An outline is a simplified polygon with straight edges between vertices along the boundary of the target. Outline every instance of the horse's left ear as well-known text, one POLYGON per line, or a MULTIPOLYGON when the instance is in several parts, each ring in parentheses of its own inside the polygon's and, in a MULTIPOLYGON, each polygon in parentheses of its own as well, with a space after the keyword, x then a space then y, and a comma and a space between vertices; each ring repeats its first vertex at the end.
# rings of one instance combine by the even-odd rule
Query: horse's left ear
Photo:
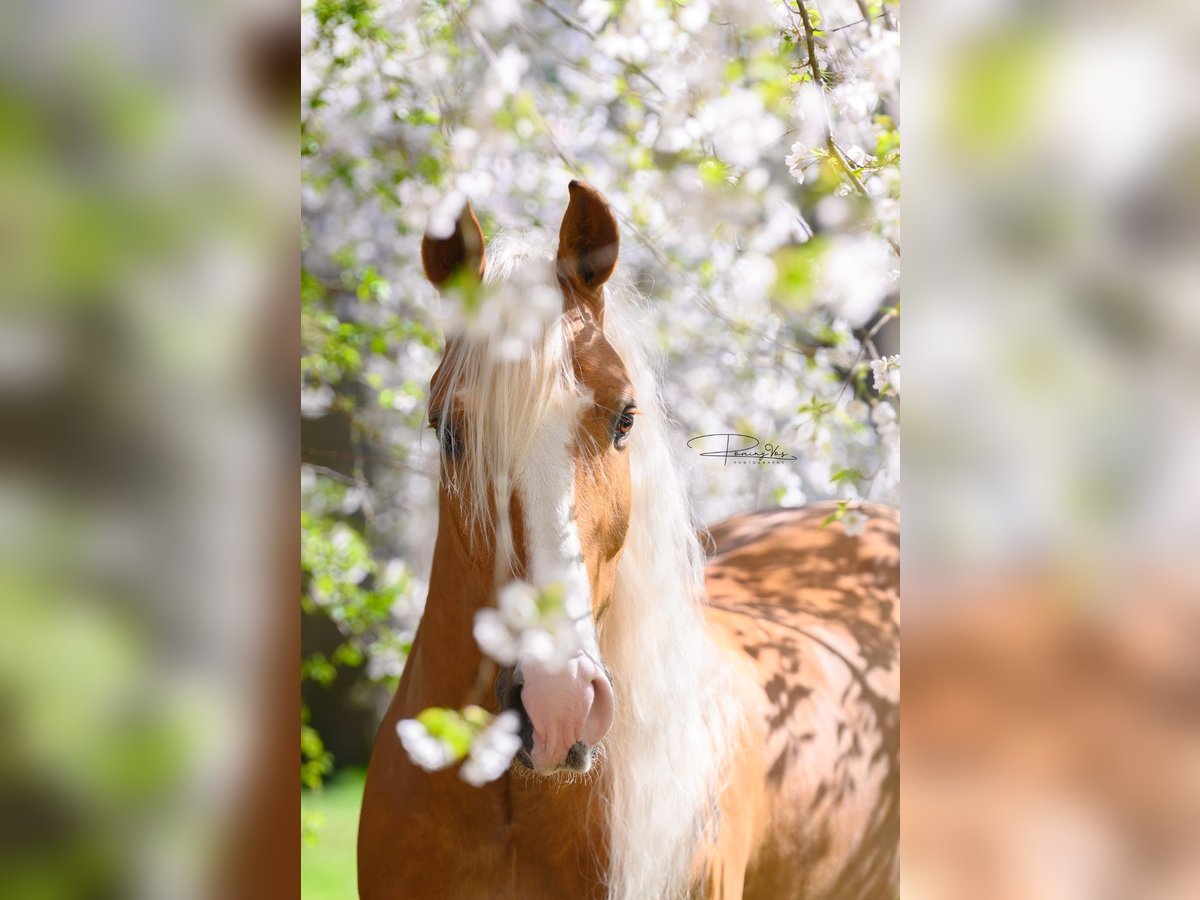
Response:
POLYGON ((600 192, 585 182, 573 179, 569 185, 570 200, 560 228, 560 238, 557 256, 559 274, 585 296, 596 296, 600 287, 609 279, 615 269, 619 250, 619 234, 616 219, 609 205, 600 192))
POLYGON ((427 232, 423 238, 421 248, 422 263, 427 278, 440 289, 444 287, 451 278, 462 273, 473 279, 482 280, 486 266, 486 261, 483 234, 479 223, 469 202, 466 202, 454 225, 453 231, 446 237, 435 237, 427 232))

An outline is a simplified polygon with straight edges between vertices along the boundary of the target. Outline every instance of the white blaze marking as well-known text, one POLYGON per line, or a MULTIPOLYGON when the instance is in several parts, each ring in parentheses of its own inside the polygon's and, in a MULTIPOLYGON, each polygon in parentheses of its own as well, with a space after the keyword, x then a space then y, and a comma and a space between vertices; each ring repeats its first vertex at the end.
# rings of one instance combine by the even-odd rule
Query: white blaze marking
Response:
POLYGON ((517 482, 517 493, 521 500, 526 541, 527 579, 540 588, 553 581, 561 582, 565 588, 567 614, 578 622, 584 651, 599 659, 597 639, 591 616, 590 585, 575 517, 575 465, 571 453, 577 417, 575 405, 569 405, 547 416, 535 438, 529 463, 517 482))

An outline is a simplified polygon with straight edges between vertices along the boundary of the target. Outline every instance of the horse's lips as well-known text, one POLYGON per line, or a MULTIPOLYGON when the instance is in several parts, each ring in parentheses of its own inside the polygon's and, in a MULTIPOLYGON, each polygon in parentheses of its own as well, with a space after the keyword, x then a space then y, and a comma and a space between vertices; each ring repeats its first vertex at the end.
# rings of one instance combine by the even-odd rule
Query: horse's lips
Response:
MULTIPOLYGON (((580 653, 558 671, 551 670, 540 664, 530 663, 523 666, 524 683, 521 700, 533 726, 533 747, 529 755, 532 768, 540 774, 548 774, 566 763, 574 745, 581 742, 587 752, 606 735, 612 724, 614 712, 614 700, 612 688, 602 667, 588 654, 580 653)), ((584 753, 584 760, 590 760, 590 754, 584 753)))

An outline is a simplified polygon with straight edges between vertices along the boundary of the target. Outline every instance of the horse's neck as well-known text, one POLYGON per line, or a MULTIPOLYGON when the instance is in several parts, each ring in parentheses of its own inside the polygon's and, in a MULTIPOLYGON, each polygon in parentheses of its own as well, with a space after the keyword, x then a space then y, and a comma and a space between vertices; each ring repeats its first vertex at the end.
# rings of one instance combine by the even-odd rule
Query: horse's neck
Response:
POLYGON ((487 603, 491 592, 457 545, 457 536, 447 535, 452 525, 440 528, 431 571, 429 593, 415 643, 406 665, 401 687, 406 705, 416 705, 409 715, 431 706, 459 708, 470 702, 492 709, 492 692, 478 690, 482 656, 473 636, 474 613, 487 603))

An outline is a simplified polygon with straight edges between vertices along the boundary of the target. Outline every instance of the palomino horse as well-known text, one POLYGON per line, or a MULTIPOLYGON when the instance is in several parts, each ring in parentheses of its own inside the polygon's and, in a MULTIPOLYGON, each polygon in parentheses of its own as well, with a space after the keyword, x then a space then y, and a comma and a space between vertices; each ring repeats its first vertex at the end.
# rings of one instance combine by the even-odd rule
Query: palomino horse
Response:
POLYGON ((359 888, 364 900, 388 898, 823 898, 893 898, 898 882, 898 520, 892 511, 866 506, 866 532, 854 537, 822 524, 827 507, 746 514, 695 533, 646 347, 654 333, 613 275, 618 250, 618 225, 605 199, 589 185, 573 180, 555 258, 518 244, 494 241, 485 266, 483 235, 468 205, 448 239, 424 238, 422 253, 426 274, 437 286, 478 278, 501 283, 534 272, 562 292, 563 310, 516 361, 490 351, 487 336, 456 335, 432 380, 430 420, 441 440, 442 466, 438 528, 426 610, 400 685, 381 726, 368 773, 358 839, 359 888), (585 647, 563 670, 530 664, 500 673, 489 709, 516 708, 524 718, 524 752, 502 778, 477 789, 450 771, 427 773, 411 763, 396 734, 396 723, 430 706, 457 707, 482 694, 479 673, 487 669, 471 632, 475 614, 515 577, 539 584, 552 577, 575 582, 589 598, 585 647))

